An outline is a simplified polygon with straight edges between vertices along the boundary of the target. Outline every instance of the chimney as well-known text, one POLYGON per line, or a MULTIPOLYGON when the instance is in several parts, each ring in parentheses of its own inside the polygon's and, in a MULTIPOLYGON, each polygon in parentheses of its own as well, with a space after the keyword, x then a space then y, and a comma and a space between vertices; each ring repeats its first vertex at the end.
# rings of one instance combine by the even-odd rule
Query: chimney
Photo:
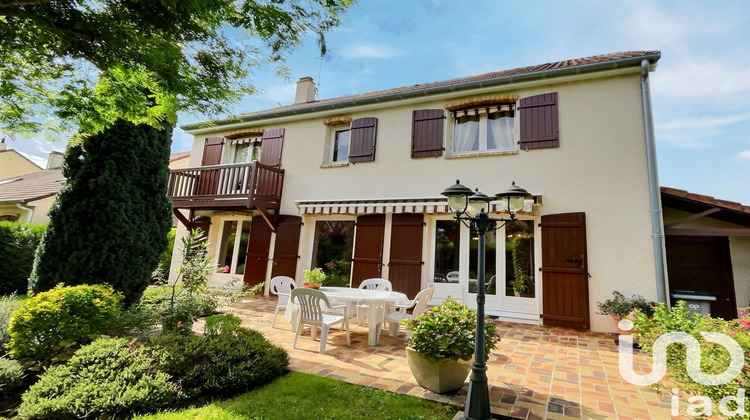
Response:
POLYGON ((7 146, 5 142, 5 138, 3 137, 1 141, 0 139, 0 151, 3 151, 7 149, 7 146))
POLYGON ((63 153, 56 151, 52 151, 49 155, 47 164, 46 166, 46 170, 56 169, 60 169, 62 167, 63 159, 63 153))
POLYGON ((303 103, 307 103, 315 101, 316 90, 314 80, 310 77, 301 77, 297 83, 295 100, 295 104, 303 103))

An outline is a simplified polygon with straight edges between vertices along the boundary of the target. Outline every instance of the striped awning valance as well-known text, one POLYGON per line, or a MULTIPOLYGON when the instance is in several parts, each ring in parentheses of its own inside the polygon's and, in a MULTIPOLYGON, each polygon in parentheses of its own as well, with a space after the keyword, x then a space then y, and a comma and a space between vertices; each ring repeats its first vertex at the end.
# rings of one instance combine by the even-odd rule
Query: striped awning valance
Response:
MULTIPOLYGON (((452 213, 445 198, 419 198, 415 199, 383 199, 361 200, 300 200, 295 202, 299 209, 299 214, 369 214, 402 213, 445 214, 452 213)), ((527 200, 524 209, 519 214, 535 215, 533 206, 541 204, 541 196, 534 196, 532 200, 527 200)), ((490 207, 490 213, 502 213, 500 202, 491 202, 490 207)))
POLYGON ((498 105, 478 108, 465 109, 456 111, 452 111, 456 118, 464 116, 468 116, 481 114, 485 113, 506 112, 512 111, 514 108, 514 104, 504 104, 498 105))
POLYGON ((250 143, 261 142, 261 138, 259 137, 257 138, 247 138, 239 139, 229 140, 229 144, 246 144, 250 143))

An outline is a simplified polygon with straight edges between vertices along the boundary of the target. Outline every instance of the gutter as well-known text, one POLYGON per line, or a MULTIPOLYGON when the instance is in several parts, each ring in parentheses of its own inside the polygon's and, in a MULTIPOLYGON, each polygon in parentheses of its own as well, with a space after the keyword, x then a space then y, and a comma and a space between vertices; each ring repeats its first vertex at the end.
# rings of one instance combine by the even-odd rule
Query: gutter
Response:
POLYGON ((321 104, 311 104, 306 106, 287 109, 263 111, 254 114, 224 119, 210 123, 210 127, 200 123, 193 123, 179 126, 186 131, 215 128, 218 126, 263 120, 267 119, 301 115, 352 107, 406 99, 423 97, 472 89, 492 87, 514 84, 525 82, 605 71, 637 66, 643 61, 651 64, 657 62, 661 56, 660 52, 639 56, 559 68, 548 69, 518 74, 437 86, 432 86, 399 92, 362 97, 357 97, 321 104))
POLYGON ((20 203, 16 203, 16 207, 26 212, 26 218, 25 223, 30 223, 33 215, 33 209, 25 206, 24 205, 20 203))
POLYGON ((651 104, 649 80, 650 62, 644 58, 641 63, 641 84, 647 161, 648 181, 653 248, 654 255, 657 298, 658 302, 667 302, 666 287, 663 217, 662 214, 661 198, 658 177, 656 153, 653 118, 651 104))

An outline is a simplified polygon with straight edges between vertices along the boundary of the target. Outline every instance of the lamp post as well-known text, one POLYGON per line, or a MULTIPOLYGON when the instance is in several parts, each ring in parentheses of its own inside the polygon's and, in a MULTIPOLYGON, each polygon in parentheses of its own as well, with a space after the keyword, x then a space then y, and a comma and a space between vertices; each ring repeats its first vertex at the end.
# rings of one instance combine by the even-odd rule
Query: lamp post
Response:
POLYGON ((455 184, 446 189, 441 194, 447 197, 449 207, 455 214, 455 219, 478 232, 477 303, 477 315, 475 341, 474 358, 467 397, 464 410, 464 419, 479 420, 491 419, 485 350, 485 247, 486 233, 503 226, 509 222, 513 224, 516 220, 516 212, 522 209, 524 204, 524 199, 530 196, 528 192, 512 183, 511 187, 491 197, 463 186, 458 179, 455 184), (494 198, 503 202, 504 209, 509 214, 509 218, 492 218, 487 214, 489 204, 494 198), (504 223, 498 227, 497 222, 504 223))

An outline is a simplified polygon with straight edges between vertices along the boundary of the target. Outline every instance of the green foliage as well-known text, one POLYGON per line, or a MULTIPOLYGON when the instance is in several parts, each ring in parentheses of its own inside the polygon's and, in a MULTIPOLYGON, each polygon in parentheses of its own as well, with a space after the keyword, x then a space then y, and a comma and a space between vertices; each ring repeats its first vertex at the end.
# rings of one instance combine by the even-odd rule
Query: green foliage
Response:
POLYGON ((326 264, 326 276, 323 283, 327 286, 336 287, 346 287, 350 286, 350 278, 351 262, 341 259, 333 260, 326 264))
POLYGON ((114 126, 99 135, 87 137, 82 144, 69 148, 65 156, 64 173, 68 182, 59 193, 50 213, 50 223, 41 245, 38 250, 30 284, 35 292, 48 290, 60 282, 67 285, 90 284, 109 284, 124 295, 126 306, 136 302, 150 282, 150 277, 167 245, 167 233, 171 228, 171 204, 165 193, 167 178, 171 128, 155 129, 147 125, 136 126, 124 121, 118 121, 114 126))
POLYGON ((322 284, 326 278, 325 274, 321 268, 315 268, 311 270, 305 269, 303 273, 306 282, 313 284, 322 284))
POLYGON ((2 349, 7 342, 9 341, 10 337, 8 329, 13 312, 21 305, 21 301, 13 294, 8 296, 0 296, 0 353, 2 353, 2 349))
MULTIPOLYGON (((204 336, 186 335, 166 335, 154 338, 150 345, 161 350, 161 360, 160 369, 169 374, 181 385, 183 395, 190 397, 201 395, 226 395, 245 391, 267 383, 285 373, 289 360, 285 350, 272 344, 259 332, 242 328, 232 328, 221 332, 204 336)), ((229 325, 234 322, 225 320, 222 324, 229 325)))
POLYGON ((80 0, 73 2, 0 2, 0 103, 0 131, 14 133, 33 132, 47 129, 66 130, 72 122, 83 133, 96 134, 122 118, 135 124, 146 123, 158 128, 164 123, 175 123, 178 111, 215 115, 227 113, 226 103, 256 91, 247 77, 251 68, 259 66, 266 60, 280 62, 285 52, 300 44, 308 33, 316 33, 322 54, 326 51, 323 34, 339 24, 339 16, 354 0, 284 0, 261 2, 251 0, 213 1, 166 1, 80 0), (45 121, 51 117, 62 120, 62 124, 45 121))
POLYGON ((100 339, 80 349, 66 364, 52 367, 23 395, 23 402, 19 410, 20 417, 34 419, 54 419, 76 417, 92 417, 137 411, 146 412, 166 406, 176 399, 176 391, 168 375, 156 369, 157 365, 155 357, 145 348, 132 341, 120 338, 114 339, 100 339))
POLYGON ((152 274, 152 284, 166 284, 168 280, 170 273, 172 257, 176 234, 176 229, 172 228, 167 234, 168 242, 167 248, 160 255, 157 267, 152 274))
POLYGON ((529 269, 528 265, 532 258, 533 251, 531 247, 533 244, 533 236, 523 236, 518 236, 513 239, 512 253, 513 263, 514 277, 510 282, 514 290, 520 292, 530 292, 534 290, 535 283, 535 279, 533 275, 533 268, 529 269))
MULTIPOLYGON (((703 332, 716 332, 724 334, 735 340, 743 350, 745 361, 744 368, 736 379, 721 385, 704 385, 694 382, 686 372, 687 353, 684 345, 671 344, 667 350, 667 374, 673 383, 657 383, 651 386, 661 392, 667 392, 673 388, 681 389, 689 394, 707 396, 717 405, 722 398, 731 395, 736 396, 739 389, 747 389, 750 385, 750 317, 746 316, 738 320, 729 321, 704 315, 690 313, 685 301, 680 301, 670 309, 663 303, 659 303, 655 309, 652 318, 636 310, 634 321, 635 336, 644 351, 652 353, 654 344, 659 337, 670 332, 682 332, 692 335, 701 345, 701 370, 708 374, 719 374, 728 367, 730 360, 729 352, 721 345, 708 342, 699 334, 703 332)), ((750 396, 745 396, 745 407, 750 406, 750 396)), ((730 409, 736 409, 730 403, 730 409)))
POLYGON ((241 319, 233 314, 223 314, 219 315, 208 316, 205 321, 204 331, 204 335, 216 335, 229 333, 239 328, 241 324, 241 319))
POLYGON ((24 375, 24 370, 20 363, 11 359, 0 357, 0 396, 7 392, 20 385, 24 375))
POLYGON ((113 291, 111 287, 101 285, 65 287, 59 285, 52 290, 38 294, 31 298, 22 302, 21 307, 14 312, 9 328, 10 342, 8 346, 12 357, 19 358, 34 358, 38 360, 47 360, 74 344, 81 344, 89 342, 96 336, 104 332, 118 315, 121 295, 113 291))
POLYGON ((290 372, 267 385, 229 400, 217 401, 205 406, 174 412, 168 412, 135 418, 139 420, 171 420, 200 419, 223 420, 273 419, 373 419, 442 420, 453 418, 459 408, 450 405, 411 396, 343 382, 329 378, 298 372, 290 372))
POLYGON ((28 279, 32 270, 35 252, 44 234, 46 226, 42 225, 23 224, 15 222, 0 221, 0 254, 2 258, 0 262, 0 295, 15 293, 25 294, 28 289, 28 279))
MULTIPOLYGON (((458 303, 450 298, 446 298, 441 305, 432 308, 413 319, 406 319, 401 321, 412 334, 407 342, 408 346, 429 359, 436 361, 447 359, 456 360, 470 360, 474 353, 477 314, 475 310, 458 303)), ((486 316, 485 321, 485 357, 489 358, 491 351, 495 349, 500 339, 495 333, 497 327, 486 316)))
POLYGON ((637 310, 650 317, 654 312, 654 302, 649 302, 643 296, 633 295, 629 298, 628 298, 618 291, 613 291, 613 298, 608 299, 603 302, 597 302, 598 313, 602 315, 608 315, 612 314, 621 317, 626 317, 631 315, 631 313, 637 310))

